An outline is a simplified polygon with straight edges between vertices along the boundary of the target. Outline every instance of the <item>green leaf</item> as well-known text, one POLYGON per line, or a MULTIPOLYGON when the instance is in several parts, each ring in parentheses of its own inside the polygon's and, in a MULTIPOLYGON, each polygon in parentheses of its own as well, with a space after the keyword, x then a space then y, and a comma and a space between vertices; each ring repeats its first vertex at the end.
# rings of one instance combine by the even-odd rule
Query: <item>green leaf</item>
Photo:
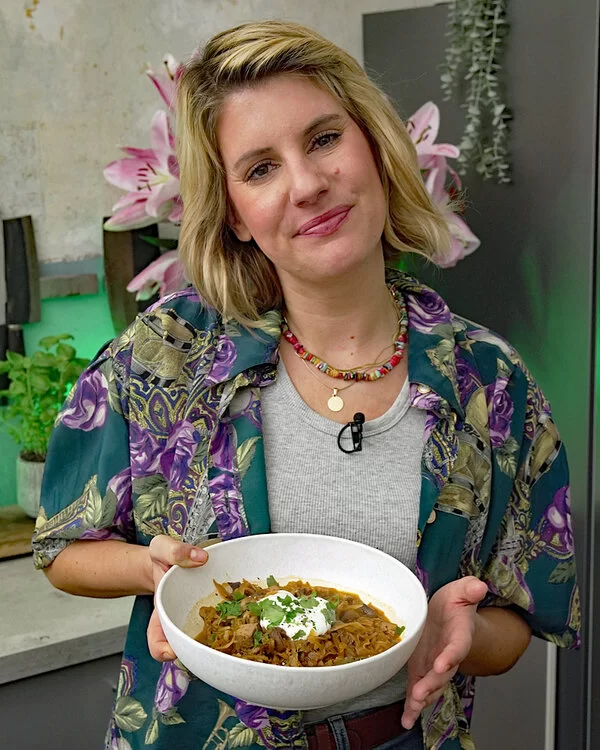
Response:
POLYGON ((54 354, 37 351, 32 355, 32 364, 37 367, 48 368, 55 367, 57 364, 57 360, 54 354))
POLYGON ((241 616, 242 612, 241 605, 237 602, 224 601, 217 604, 215 608, 220 617, 224 619, 231 617, 237 617, 241 616))
POLYGON ((57 346, 56 351, 56 355, 67 360, 71 360, 75 355, 76 351, 73 347, 62 343, 57 346))
POLYGON ((162 515, 168 509, 168 488, 165 482, 159 477, 150 477, 157 482, 148 491, 140 495, 135 502, 136 511, 140 517, 146 520, 152 518, 162 515))
POLYGON ((267 579, 267 585, 268 587, 279 586, 278 582, 277 581, 274 577, 273 575, 269 575, 267 579))
POLYGON ((236 452, 239 474, 243 478, 250 466, 255 452, 256 443, 261 439, 260 436, 256 436, 247 439, 238 447, 236 452))
POLYGON ((27 393, 27 388, 24 382, 20 380, 12 380, 9 386, 9 393, 11 398, 18 396, 23 395, 27 393))
POLYGON ((254 632, 253 637, 253 643, 255 647, 257 646, 262 642, 263 638, 263 634, 261 630, 259 629, 258 629, 254 632))
POLYGON ((59 342, 60 338, 57 336, 46 336, 39 341, 39 346, 44 349, 48 350, 55 346, 59 342))
POLYGON ((11 365, 15 366, 19 366, 23 361, 25 359, 24 356, 18 353, 10 351, 6 351, 6 357, 7 361, 11 363, 11 365))
POLYGON ((395 634, 398 636, 401 636, 405 630, 406 629, 405 626, 396 626, 395 630, 395 634))
POLYGON ((174 725, 179 724, 186 723, 182 716, 178 713, 176 709, 173 707, 166 712, 157 714, 162 724, 167 725, 174 725))
POLYGON ((83 521, 87 528, 101 529, 106 525, 107 517, 109 522, 114 515, 116 508, 116 498, 112 492, 112 499, 107 492, 107 505, 104 504, 100 493, 97 486, 97 475, 93 475, 87 482, 82 496, 84 506, 83 521))
POLYGON ((120 729, 130 732, 136 732, 141 728, 147 718, 147 714, 140 702, 130 696, 122 696, 116 700, 115 711, 115 722, 120 729))
POLYGON ((34 371, 32 371, 30 375, 30 384, 32 388, 36 391, 40 393, 45 393, 50 387, 50 380, 47 375, 34 371))
POLYGON ((150 724, 146 733, 145 738, 145 744, 150 745, 154 743, 158 739, 159 735, 159 721, 155 718, 150 724))
POLYGON ((293 637, 292 635, 292 640, 298 640, 306 638, 307 634, 304 630, 299 630, 293 637))
POLYGON ((249 602, 246 607, 249 612, 257 617, 261 617, 262 608, 260 603, 256 602, 249 602))
POLYGON ((575 558, 570 558, 572 559, 559 563, 554 569, 549 578, 549 582, 552 584, 560 584, 565 583, 575 578, 576 574, 575 558))
POLYGON ((253 729, 247 727, 241 722, 235 726, 229 731, 226 748, 237 748, 250 747, 256 741, 257 736, 253 729))
POLYGON ((285 620, 285 610, 270 600, 266 600, 261 603, 261 619, 267 620, 267 621, 271 627, 277 627, 285 620))
POLYGON ((309 597, 305 596, 301 596, 298 601, 299 606, 305 609, 312 609, 317 607, 318 603, 314 595, 309 597))

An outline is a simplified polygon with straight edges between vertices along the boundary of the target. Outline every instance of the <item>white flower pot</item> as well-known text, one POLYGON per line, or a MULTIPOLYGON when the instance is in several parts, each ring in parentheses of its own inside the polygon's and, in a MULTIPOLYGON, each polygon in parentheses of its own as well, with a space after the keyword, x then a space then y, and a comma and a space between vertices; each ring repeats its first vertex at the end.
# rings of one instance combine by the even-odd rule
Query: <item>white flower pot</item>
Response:
POLYGON ((25 461, 19 455, 17 458, 17 500, 18 504, 29 517, 36 518, 40 507, 41 485, 45 462, 25 461))

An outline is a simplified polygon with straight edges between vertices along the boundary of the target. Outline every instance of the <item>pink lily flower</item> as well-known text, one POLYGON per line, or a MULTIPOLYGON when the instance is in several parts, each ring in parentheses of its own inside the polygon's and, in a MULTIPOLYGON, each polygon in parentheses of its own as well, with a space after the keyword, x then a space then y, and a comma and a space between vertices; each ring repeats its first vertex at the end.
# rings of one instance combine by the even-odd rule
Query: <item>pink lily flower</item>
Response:
POLYGON ((456 171, 448 165, 447 158, 457 158, 461 152, 455 145, 443 143, 435 143, 439 131, 440 119, 439 107, 430 101, 421 106, 406 123, 407 130, 415 145, 421 170, 423 174, 427 190, 447 221, 451 236, 450 252, 444 256, 437 256, 432 259, 442 268, 453 267, 462 259, 476 250, 480 245, 480 241, 460 216, 450 206, 452 193, 461 188, 461 181, 456 171), (448 176, 450 177, 450 188, 446 188, 448 176))
POLYGON ((127 286, 128 292, 136 292, 136 300, 148 300, 158 292, 163 297, 182 288, 184 281, 183 267, 177 255, 177 251, 173 250, 164 253, 157 259, 150 264, 141 272, 131 280, 127 286))
MULTIPOLYGON (((433 261, 442 268, 454 267, 458 262, 468 255, 477 250, 481 243, 479 239, 470 229, 464 220, 454 211, 449 207, 450 201, 450 196, 445 188, 446 175, 444 163, 439 163, 439 165, 429 171, 426 181, 426 187, 432 198, 433 202, 437 205, 448 224, 451 236, 450 252, 443 256, 439 255, 433 257, 433 261)), ((440 161, 445 162, 445 158, 440 161)))
POLYGON ((104 225, 105 229, 115 231, 145 227, 168 219, 174 222, 180 220, 182 212, 179 179, 179 169, 174 149, 174 139, 170 129, 166 111, 160 110, 155 113, 151 126, 151 149, 140 149, 129 147, 122 148, 128 157, 111 162, 104 170, 104 177, 111 184, 128 191, 113 207, 114 214, 104 225))
POLYGON ((432 162, 435 157, 442 157, 457 158, 460 153, 459 149, 455 146, 443 143, 439 144, 435 143, 439 130, 440 120, 440 111, 435 103, 429 101, 419 108, 406 123, 407 130, 416 148, 419 160, 419 165, 422 170, 428 170, 433 166, 432 162))
POLYGON ((146 71, 146 73, 155 85, 160 95, 171 112, 174 112, 174 107, 177 83, 183 70, 183 65, 177 62, 171 54, 166 54, 163 59, 164 71, 159 73, 156 72, 149 67, 146 71))

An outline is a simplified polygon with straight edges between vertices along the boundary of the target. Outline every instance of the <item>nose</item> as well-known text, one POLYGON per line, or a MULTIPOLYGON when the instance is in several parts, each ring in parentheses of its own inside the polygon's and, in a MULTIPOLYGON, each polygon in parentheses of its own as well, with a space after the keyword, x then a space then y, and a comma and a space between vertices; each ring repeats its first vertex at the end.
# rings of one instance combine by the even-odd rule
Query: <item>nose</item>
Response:
POLYGON ((320 196, 328 190, 329 185, 329 181, 326 175, 319 165, 309 158, 305 158, 296 162, 289 167, 290 179, 289 194, 290 202, 297 206, 309 205, 317 201, 320 196))

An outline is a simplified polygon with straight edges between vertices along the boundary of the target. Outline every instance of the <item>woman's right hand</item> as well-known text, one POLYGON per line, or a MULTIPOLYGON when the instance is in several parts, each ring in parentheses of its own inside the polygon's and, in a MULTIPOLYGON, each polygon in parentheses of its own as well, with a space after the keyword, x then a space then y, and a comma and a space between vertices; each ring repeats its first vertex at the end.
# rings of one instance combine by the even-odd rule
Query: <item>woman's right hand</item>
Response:
MULTIPOLYGON (((177 540, 165 535, 159 535, 152 539, 149 546, 149 551, 152 570, 152 577, 155 591, 164 574, 174 565, 178 565, 182 567, 198 567, 204 564, 209 557, 204 549, 177 540)), ((156 607, 151 616, 147 630, 147 637, 149 650, 152 657, 161 662, 174 660, 176 656, 166 638, 161 625, 156 607)))

